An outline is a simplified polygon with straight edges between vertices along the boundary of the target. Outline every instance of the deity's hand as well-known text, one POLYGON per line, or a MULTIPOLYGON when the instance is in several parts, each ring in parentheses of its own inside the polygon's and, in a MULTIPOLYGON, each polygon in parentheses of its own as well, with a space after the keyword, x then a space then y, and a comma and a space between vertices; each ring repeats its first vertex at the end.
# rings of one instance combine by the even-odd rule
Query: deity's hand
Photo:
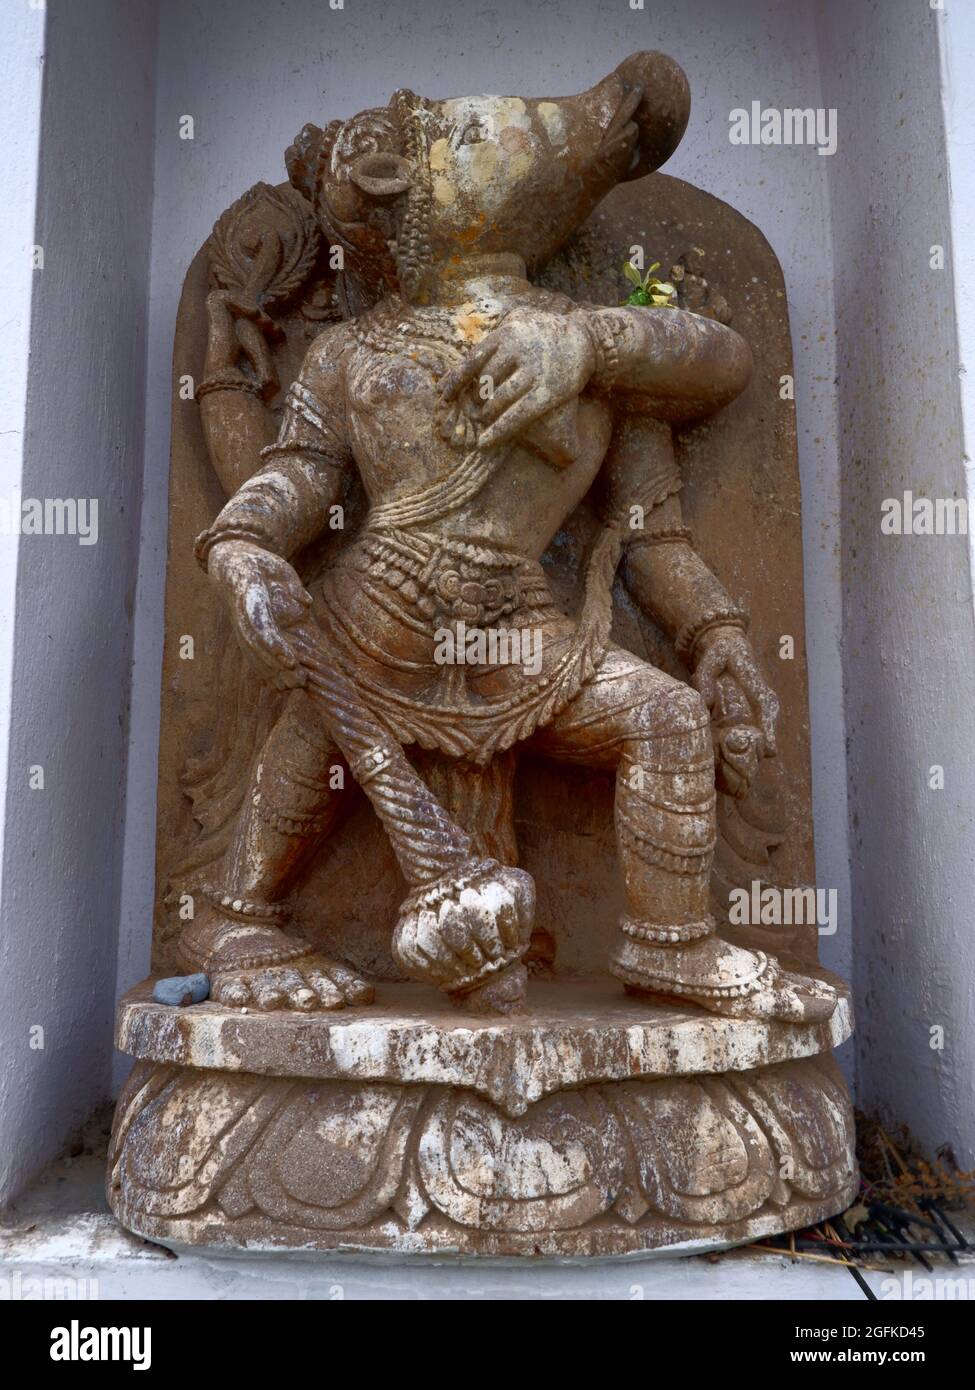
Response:
POLYGON ((312 600, 292 566, 281 557, 250 542, 235 540, 218 542, 210 551, 207 569, 222 591, 230 609, 241 644, 262 675, 279 689, 304 685, 306 677, 287 632, 308 618, 312 600))
POLYGON ((714 717, 727 719, 737 713, 741 716, 719 730, 717 742, 718 763, 717 776, 721 789, 737 797, 745 796, 762 756, 772 756, 776 753, 775 728, 779 712, 779 700, 763 678, 745 634, 737 626, 714 627, 704 633, 698 643, 696 665, 692 680, 714 717), (729 686, 737 695, 736 710, 727 709, 729 686))
POLYGON ((204 370, 207 381, 219 376, 237 375, 247 381, 240 368, 244 361, 251 368, 258 388, 267 397, 277 386, 277 375, 267 341, 280 337, 280 329, 245 291, 212 290, 207 299, 208 321, 207 349, 204 370))
POLYGON ((578 315, 558 315, 540 309, 513 309, 496 329, 475 346, 463 364, 445 375, 441 385, 444 432, 449 438, 467 429, 466 443, 475 442, 484 450, 512 440, 544 415, 577 396, 589 382, 595 368, 595 353, 592 340, 578 315))

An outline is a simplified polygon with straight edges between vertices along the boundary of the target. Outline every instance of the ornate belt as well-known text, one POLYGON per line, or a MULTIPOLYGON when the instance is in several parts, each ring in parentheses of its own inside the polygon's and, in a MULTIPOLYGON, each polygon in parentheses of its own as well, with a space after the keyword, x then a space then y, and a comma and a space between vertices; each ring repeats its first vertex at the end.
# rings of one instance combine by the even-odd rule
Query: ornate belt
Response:
POLYGON ((552 607, 553 603, 543 570, 537 562, 512 553, 413 532, 404 533, 384 530, 363 532, 342 562, 397 593, 424 618, 484 627, 494 625, 522 610, 552 607))

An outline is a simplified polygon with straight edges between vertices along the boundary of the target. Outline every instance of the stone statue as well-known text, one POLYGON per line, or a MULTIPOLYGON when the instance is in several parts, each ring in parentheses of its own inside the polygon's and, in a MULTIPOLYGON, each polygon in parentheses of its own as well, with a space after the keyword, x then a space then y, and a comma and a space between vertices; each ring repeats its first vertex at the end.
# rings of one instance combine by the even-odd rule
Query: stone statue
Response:
MULTIPOLYGON (((682 508, 684 439, 728 412, 753 377, 752 350, 693 250, 674 265, 676 304, 600 303, 591 249, 607 194, 654 171, 679 143, 690 111, 686 77, 670 58, 638 53, 586 93, 566 99, 468 97, 434 102, 400 89, 386 106, 302 132, 285 156, 291 187, 256 186, 219 219, 182 321, 205 323, 206 355, 191 407, 223 498, 196 541, 197 589, 219 623, 210 693, 233 706, 233 720, 183 779, 199 832, 170 863, 165 894, 170 959, 209 978, 210 1001, 179 1014, 186 1049, 162 1038, 159 1005, 123 1003, 122 1045, 145 1060, 121 1110, 110 1197, 128 1225, 167 1240, 228 1240, 226 1222, 260 1208, 262 1239, 292 1245, 285 1227, 343 1230, 376 1220, 380 1247, 441 1248, 428 1214, 475 1230, 481 1253, 522 1252, 496 1232, 573 1231, 569 1250, 613 1252, 681 1241, 680 1221, 728 1224, 721 1200, 688 1217, 689 1192, 711 1193, 717 1142, 699 1115, 673 1141, 690 1179, 683 1204, 656 1206, 677 1228, 653 1223, 646 1176, 624 1180, 621 1129, 623 1108, 665 1101, 662 1085, 630 1077, 741 1071, 753 1090, 708 1100, 745 1139, 743 1220, 770 1202, 798 1222, 772 1143, 807 1112, 829 1130, 828 1182, 798 1190, 835 1210, 853 1178, 846 1094, 818 1055, 849 1031, 847 996, 799 949, 777 955, 717 930, 714 862, 720 807, 733 845, 761 842, 756 862, 785 837, 744 810, 775 747, 779 705, 748 637, 749 617, 695 545, 682 508), (516 776, 523 759, 569 764, 584 778, 615 777, 613 820, 623 906, 601 974, 616 977, 617 1005, 567 1005, 576 1062, 543 1061, 530 967, 559 1000, 552 930, 537 929, 534 877, 517 863, 516 776), (154 1182, 122 1178, 126 1164, 158 1165, 164 1144, 152 1098, 178 1063, 190 1088, 225 1086, 224 1069, 247 1074, 240 1125, 294 1108, 276 1077, 339 1078, 342 1146, 357 1147, 362 1125, 400 1147, 400 1158, 368 1178, 383 1198, 319 1201, 323 1159, 303 1150, 286 1197, 267 1198, 267 1136, 247 1150, 253 1173, 196 1186, 197 1207, 133 1197, 154 1182), (560 1103, 556 1128, 596 1127, 603 1166, 586 1156, 585 1198, 549 1192, 529 1218, 523 1164, 473 1205, 441 1191, 457 1153, 432 1166, 428 1089, 448 1084, 454 1114, 486 1094, 510 1117, 560 1103), (390 909, 387 965, 371 973, 340 929, 328 953, 291 915, 336 838, 352 837, 347 801, 355 787, 365 794, 395 856, 404 894, 390 909), (591 520, 588 554, 574 600, 558 593, 551 559, 582 514, 591 520), (670 670, 613 637, 622 585, 631 617, 668 646, 670 670), (415 996, 428 1023, 422 1063, 398 1033, 415 996), (578 1234, 611 1206, 637 1234, 578 1234), (384 983, 396 975, 446 995, 448 1009, 384 983), (791 1099, 763 1094, 757 1066, 777 1064, 791 1099), (453 1016, 496 1015, 459 1048, 453 1016), (664 1064, 653 1050, 676 1018, 687 1031, 664 1064), (221 1210, 186 1228, 145 1218, 209 1208, 221 1210), (638 1023, 643 1060, 612 1052, 638 1023), (395 1018, 383 1014, 384 987, 399 991, 395 1018), (387 1235, 392 1210, 414 1243, 387 1235), (765 1145, 756 1187, 748 1146, 765 1145), (516 1065, 509 1047, 536 1040, 516 1065)), ((286 1143, 301 1133, 323 1087, 307 1080, 286 1143)), ((326 865, 331 892, 354 910, 354 895, 326 865)), ((469 1117, 464 1142, 484 1156, 469 1117)))

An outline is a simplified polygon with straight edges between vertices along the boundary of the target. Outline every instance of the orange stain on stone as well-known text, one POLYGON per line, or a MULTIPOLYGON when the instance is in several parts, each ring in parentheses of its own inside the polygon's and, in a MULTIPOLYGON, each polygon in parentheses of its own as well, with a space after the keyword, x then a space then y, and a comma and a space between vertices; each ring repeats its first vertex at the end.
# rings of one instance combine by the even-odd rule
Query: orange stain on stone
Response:
POLYGON ((465 341, 474 344, 480 342, 490 329, 491 325, 490 317, 479 311, 473 310, 466 312, 462 309, 456 317, 455 322, 465 341))

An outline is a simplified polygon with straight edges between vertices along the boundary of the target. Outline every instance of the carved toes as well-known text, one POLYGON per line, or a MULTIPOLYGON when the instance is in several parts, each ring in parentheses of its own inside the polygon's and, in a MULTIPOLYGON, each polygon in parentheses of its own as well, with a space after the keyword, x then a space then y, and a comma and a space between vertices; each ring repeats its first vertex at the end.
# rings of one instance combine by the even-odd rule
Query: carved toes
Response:
POLYGON ((340 1009, 346 1007, 346 999, 341 991, 328 975, 321 971, 315 970, 308 973, 308 981, 315 993, 321 1007, 328 1010, 340 1009))
POLYGON ((375 991, 372 984, 363 979, 347 966, 340 962, 328 960, 323 967, 331 981, 339 990, 348 1005, 366 1005, 372 1003, 375 997, 375 991))
POLYGON ((836 990, 824 981, 818 980, 798 974, 782 971, 778 981, 782 995, 790 1012, 776 1015, 798 1022, 815 1022, 827 1020, 835 1010, 838 998, 836 990))
POLYGON ((301 1011, 311 1011, 317 1007, 318 997, 315 990, 303 983, 302 987, 291 994, 292 1006, 301 1011))
POLYGON ((273 970, 256 972, 251 978, 250 987, 254 1002, 258 1009, 267 1012, 285 1008, 288 1002, 287 992, 278 972, 273 970))
POLYGON ((295 966, 283 967, 278 973, 276 981, 276 991, 284 994, 285 1002, 276 1007, 294 1008, 304 1011, 315 1008, 317 1003, 315 991, 309 987, 303 974, 295 966))
POLYGON ((282 966, 273 966, 216 975, 211 982, 211 1000, 232 1007, 253 1007, 262 1012, 293 1010, 308 1012, 321 1009, 331 1010, 370 1003, 374 997, 374 988, 348 967, 321 956, 310 956, 282 966))
POLYGON ((216 1002, 232 1007, 242 1007, 250 1003, 251 993, 248 985, 244 980, 235 977, 223 978, 217 976, 211 982, 210 998, 216 1002))
POLYGON ((813 1023, 827 1021, 834 1012, 838 998, 836 991, 826 982, 778 969, 769 972, 769 978, 762 988, 744 998, 726 1004, 722 1002, 713 1006, 715 1011, 733 1017, 778 1020, 797 1023, 813 1023))

